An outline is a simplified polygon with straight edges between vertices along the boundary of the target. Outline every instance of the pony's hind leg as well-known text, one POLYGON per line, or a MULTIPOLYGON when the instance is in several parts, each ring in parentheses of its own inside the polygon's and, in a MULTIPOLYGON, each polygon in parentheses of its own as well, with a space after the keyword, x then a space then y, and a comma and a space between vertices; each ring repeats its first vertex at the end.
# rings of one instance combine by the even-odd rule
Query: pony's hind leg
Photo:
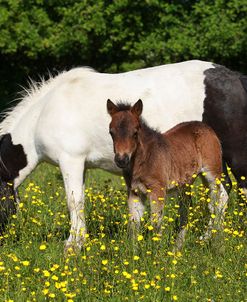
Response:
POLYGON ((84 242, 85 241, 86 229, 84 210, 84 177, 83 173, 84 169, 84 157, 72 157, 68 155, 63 155, 59 162, 60 167, 62 174, 64 182, 67 199, 67 203, 70 215, 71 223, 70 235, 65 245, 65 252, 71 247, 80 249, 84 242))

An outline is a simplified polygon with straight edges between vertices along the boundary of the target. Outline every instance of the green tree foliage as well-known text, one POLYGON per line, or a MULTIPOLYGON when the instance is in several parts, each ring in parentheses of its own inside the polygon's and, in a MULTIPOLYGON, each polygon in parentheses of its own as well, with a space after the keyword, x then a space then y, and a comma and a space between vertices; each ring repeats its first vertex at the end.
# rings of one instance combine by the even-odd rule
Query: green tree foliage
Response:
POLYGON ((117 0, 113 1, 101 0, 96 1, 90 0, 0 0, 0 94, 4 100, 12 97, 11 93, 18 89, 17 84, 26 84, 24 79, 29 76, 37 80, 37 74, 48 74, 48 71, 60 70, 74 66, 83 65, 91 66, 100 71, 116 72, 196 58, 216 62, 241 71, 246 72, 247 68, 246 54, 247 50, 247 0, 221 0, 209 1, 203 0, 197 1, 181 0, 173 1, 151 0, 117 0))

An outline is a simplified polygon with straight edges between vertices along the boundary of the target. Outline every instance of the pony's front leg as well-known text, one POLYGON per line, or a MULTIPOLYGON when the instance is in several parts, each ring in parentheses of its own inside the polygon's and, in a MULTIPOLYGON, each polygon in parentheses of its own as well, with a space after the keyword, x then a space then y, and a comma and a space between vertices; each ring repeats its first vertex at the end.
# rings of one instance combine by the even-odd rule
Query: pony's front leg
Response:
POLYGON ((129 216, 129 222, 131 234, 134 239, 139 231, 141 219, 143 215, 145 208, 140 197, 134 191, 130 191, 128 198, 129 216))
POLYGON ((161 187, 158 188, 150 189, 151 192, 149 194, 150 203, 151 213, 151 224, 156 228, 154 229, 158 232, 160 232, 161 225, 163 218, 164 207, 165 197, 165 190, 161 187))
POLYGON ((69 247, 80 249, 85 241, 86 229, 84 209, 84 179, 83 175, 84 169, 84 158, 78 157, 63 156, 63 157, 60 161, 60 166, 64 181, 67 199, 67 203, 70 215, 71 223, 70 235, 65 245, 65 251, 67 251, 69 247))

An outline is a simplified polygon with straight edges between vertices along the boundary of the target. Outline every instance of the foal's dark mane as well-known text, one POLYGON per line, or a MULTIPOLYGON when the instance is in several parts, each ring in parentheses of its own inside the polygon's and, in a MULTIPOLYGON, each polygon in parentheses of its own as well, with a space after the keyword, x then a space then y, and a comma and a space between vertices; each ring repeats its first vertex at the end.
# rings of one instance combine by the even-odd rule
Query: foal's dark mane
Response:
MULTIPOLYGON (((149 126, 146 122, 141 116, 139 120, 139 121, 144 134, 145 134, 145 141, 148 142, 155 142, 159 145, 157 146, 167 146, 167 143, 165 138, 160 131, 149 126)), ((122 102, 117 103, 118 110, 121 111, 128 111, 131 109, 131 105, 128 103, 124 102, 120 101, 122 102)))
POLYGON ((131 105, 128 103, 121 101, 116 104, 118 108, 119 111, 129 111, 131 109, 131 105))

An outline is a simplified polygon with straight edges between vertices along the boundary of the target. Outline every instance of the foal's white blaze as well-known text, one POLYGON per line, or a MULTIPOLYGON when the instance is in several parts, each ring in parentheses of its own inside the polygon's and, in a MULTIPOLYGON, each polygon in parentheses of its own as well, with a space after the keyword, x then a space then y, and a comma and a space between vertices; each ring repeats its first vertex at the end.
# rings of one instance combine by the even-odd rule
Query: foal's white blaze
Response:
MULTIPOLYGON (((181 63, 166 65, 118 74, 108 74, 98 73, 86 68, 77 68, 61 74, 29 92, 18 106, 10 112, 0 126, 0 134, 10 133, 14 144, 21 144, 27 156, 28 165, 20 171, 19 176, 15 181, 16 188, 41 160, 47 160, 60 166, 63 175, 72 225, 71 226, 72 233, 69 238, 69 242, 76 241, 79 246, 83 240, 79 234, 81 229, 85 229, 85 222, 83 213, 84 207, 84 199, 82 191, 84 168, 97 167, 115 172, 119 172, 113 161, 113 148, 111 138, 108 132, 108 125, 110 121, 106 108, 106 102, 109 98, 114 101, 122 100, 134 103, 139 99, 143 99, 144 107, 143 116, 150 125, 164 132, 179 122, 191 120, 202 120, 203 102, 205 95, 203 82, 205 77, 203 73, 206 69, 215 68, 210 62, 190 61, 181 63)), ((82 231, 84 237, 86 231, 82 231)))

